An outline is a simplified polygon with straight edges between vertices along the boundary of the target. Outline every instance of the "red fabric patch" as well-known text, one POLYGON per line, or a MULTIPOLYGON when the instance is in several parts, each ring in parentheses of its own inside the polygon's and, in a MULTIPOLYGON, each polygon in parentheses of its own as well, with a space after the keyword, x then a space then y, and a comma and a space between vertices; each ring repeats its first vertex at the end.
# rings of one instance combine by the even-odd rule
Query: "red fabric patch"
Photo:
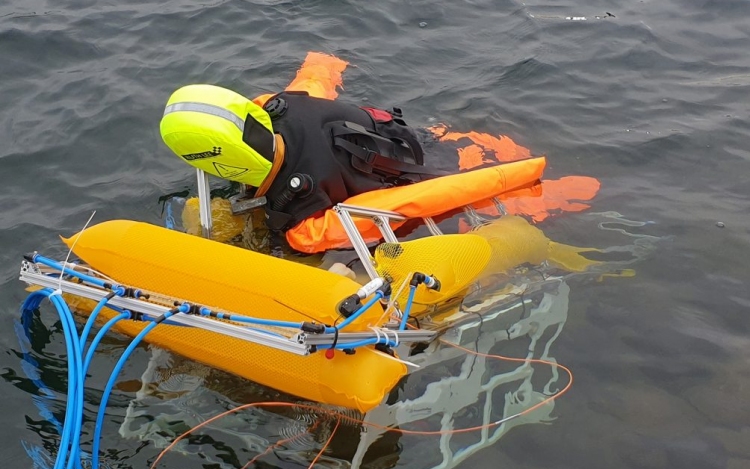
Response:
POLYGON ((377 122, 381 123, 390 122, 394 117, 388 112, 384 110, 368 107, 362 107, 362 109, 368 112, 373 118, 377 122))

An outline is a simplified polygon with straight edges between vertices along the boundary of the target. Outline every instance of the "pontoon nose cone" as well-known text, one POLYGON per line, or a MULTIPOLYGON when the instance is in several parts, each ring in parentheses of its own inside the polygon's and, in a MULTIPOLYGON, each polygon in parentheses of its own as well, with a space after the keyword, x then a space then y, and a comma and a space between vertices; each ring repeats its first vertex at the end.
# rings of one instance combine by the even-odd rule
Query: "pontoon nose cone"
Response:
POLYGON ((61 235, 59 236, 62 241, 69 249, 72 248, 74 241, 76 235, 72 235, 70 238, 66 238, 61 235))

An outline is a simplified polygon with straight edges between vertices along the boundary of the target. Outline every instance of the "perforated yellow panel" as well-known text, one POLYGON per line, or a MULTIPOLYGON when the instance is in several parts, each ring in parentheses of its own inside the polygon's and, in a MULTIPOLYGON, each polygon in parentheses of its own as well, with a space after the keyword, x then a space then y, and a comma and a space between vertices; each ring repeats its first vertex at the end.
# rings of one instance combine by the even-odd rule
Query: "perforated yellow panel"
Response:
POLYGON ((476 236, 480 236, 487 240, 492 249, 492 254, 486 274, 504 272, 524 263, 539 264, 548 258, 549 240, 541 230, 529 224, 524 218, 516 216, 504 216, 478 228, 471 232, 476 236))
POLYGON ((486 270, 483 275, 503 272, 525 263, 537 265, 546 260, 564 269, 571 271, 584 271, 593 265, 601 263, 587 259, 580 253, 599 251, 592 248, 582 248, 560 244, 550 241, 542 231, 529 223, 526 219, 518 216, 504 216, 475 229, 472 233, 487 240, 492 249, 492 254, 486 270))
MULTIPOLYGON (((88 228, 78 239, 73 251, 94 268, 124 284, 214 308, 257 317, 291 321, 315 321, 332 325, 338 317, 335 307, 340 300, 356 291, 361 286, 350 279, 319 269, 294 263, 147 224, 128 221, 110 221, 88 228)), ((372 349, 361 348, 352 357, 337 352, 331 361, 321 353, 303 357, 197 329, 162 324, 147 335, 148 341, 189 357, 306 399, 354 408, 364 411, 375 406, 406 372, 405 366, 372 349)), ((352 330, 363 329, 382 314, 382 308, 377 307, 352 325, 352 330)), ((134 336, 144 326, 141 322, 122 321, 121 331, 134 336)), ((88 303, 83 310, 91 310, 88 303)), ((75 236, 65 242, 71 243, 75 236)))
MULTIPOLYGON (((423 286, 418 287, 414 300, 416 304, 435 304, 447 299, 465 289, 485 268, 490 258, 491 248, 484 238, 470 234, 453 234, 436 236, 398 243, 383 243, 376 248, 374 255, 378 274, 391 280, 393 288, 397 290, 406 279, 410 279, 413 272, 419 272, 436 277, 441 283, 441 291, 430 290, 423 286)), ((398 299, 403 307, 408 291, 408 286, 398 299)))

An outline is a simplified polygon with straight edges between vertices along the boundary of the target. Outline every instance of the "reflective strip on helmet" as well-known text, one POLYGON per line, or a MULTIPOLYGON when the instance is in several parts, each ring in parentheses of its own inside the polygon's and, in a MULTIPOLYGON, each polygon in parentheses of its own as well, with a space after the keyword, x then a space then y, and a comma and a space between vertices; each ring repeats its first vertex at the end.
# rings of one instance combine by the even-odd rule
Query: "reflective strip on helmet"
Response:
POLYGON ((231 122, 242 132, 244 132, 244 120, 233 113, 221 107, 209 104, 192 102, 183 102, 169 105, 165 108, 164 116, 174 112, 186 111, 191 112, 195 112, 207 114, 222 118, 231 122))

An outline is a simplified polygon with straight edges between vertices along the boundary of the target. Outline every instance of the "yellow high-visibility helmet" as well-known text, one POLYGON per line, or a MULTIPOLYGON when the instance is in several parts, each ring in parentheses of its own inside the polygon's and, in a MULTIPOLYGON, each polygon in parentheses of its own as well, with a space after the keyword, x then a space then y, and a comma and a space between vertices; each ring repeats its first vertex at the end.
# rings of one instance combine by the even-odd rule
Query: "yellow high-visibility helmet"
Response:
POLYGON ((174 92, 168 101, 160 126, 161 136, 168 147, 189 164, 216 176, 258 187, 270 172, 274 156, 275 140, 270 116, 265 110, 250 100, 233 91, 213 85, 198 84, 185 86, 174 92))

